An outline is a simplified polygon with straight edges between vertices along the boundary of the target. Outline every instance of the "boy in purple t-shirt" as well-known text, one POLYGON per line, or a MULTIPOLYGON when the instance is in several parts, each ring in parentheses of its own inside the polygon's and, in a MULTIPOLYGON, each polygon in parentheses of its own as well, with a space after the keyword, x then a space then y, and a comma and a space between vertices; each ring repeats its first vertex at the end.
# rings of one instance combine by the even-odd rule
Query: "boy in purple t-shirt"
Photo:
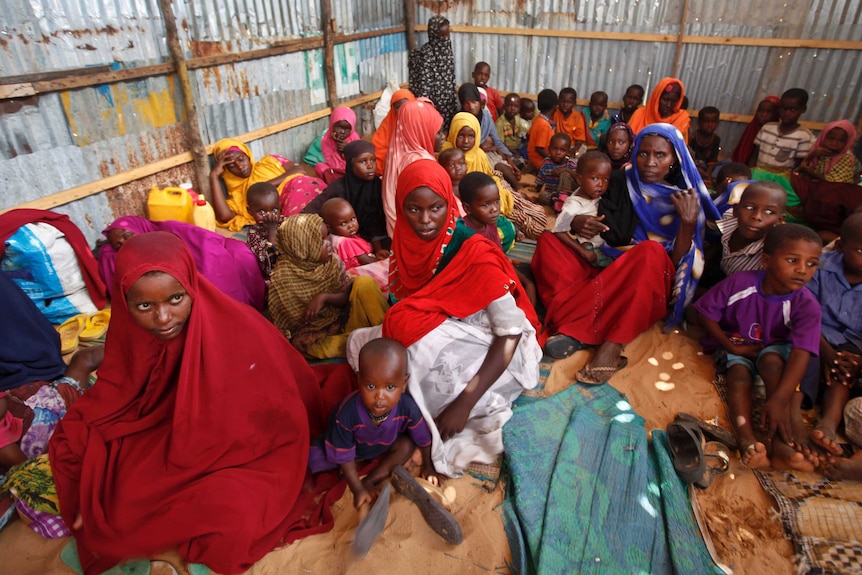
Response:
POLYGON ((403 465, 418 446, 422 456, 421 476, 439 485, 439 481, 431 459, 431 434, 418 406, 410 395, 403 395, 409 375, 407 369, 407 352, 403 345, 393 339, 379 338, 368 342, 360 351, 358 377, 359 389, 343 400, 331 415, 325 436, 313 440, 309 456, 308 470, 315 473, 339 467, 354 496, 354 505, 357 509, 365 503, 370 503, 376 498, 378 485, 389 477, 396 466, 403 465), (361 481, 358 475, 356 461, 372 459, 387 454, 375 469, 361 481))
POLYGON ((809 290, 802 289, 817 270, 822 245, 818 235, 812 230, 801 225, 785 224, 771 228, 765 237, 763 248, 764 271, 744 271, 733 274, 713 287, 694 305, 710 337, 704 344, 706 352, 721 346, 727 354, 726 375, 729 407, 738 438, 743 463, 751 468, 789 468, 808 471, 814 471, 813 457, 808 454, 807 430, 801 416, 801 405, 804 398, 816 399, 821 313, 820 306, 809 290), (766 399, 759 427, 767 432, 767 443, 756 440, 752 418, 752 390, 754 377, 759 373, 766 387, 766 399))

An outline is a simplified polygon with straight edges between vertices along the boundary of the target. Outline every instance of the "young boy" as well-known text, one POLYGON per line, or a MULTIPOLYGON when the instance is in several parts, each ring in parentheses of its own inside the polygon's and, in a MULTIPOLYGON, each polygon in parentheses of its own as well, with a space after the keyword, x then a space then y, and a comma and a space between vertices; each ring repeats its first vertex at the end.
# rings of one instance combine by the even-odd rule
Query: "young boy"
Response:
POLYGON ((485 62, 478 62, 475 66, 472 75, 473 82, 477 87, 485 89, 487 96, 487 107, 494 121, 497 121, 499 113, 504 108, 504 103, 500 95, 499 91, 487 85, 491 74, 491 68, 489 64, 485 62))
POLYGON ((548 155, 548 149, 550 141, 554 134, 556 125, 551 118, 557 106, 557 95, 552 89, 544 89, 537 96, 539 115, 532 120, 532 125, 528 133, 528 160, 536 171, 541 167, 544 160, 548 155))
POLYGON ((560 198, 563 192, 567 198, 575 186, 575 174, 577 162, 569 157, 571 141, 568 135, 563 133, 557 133, 552 136, 548 148, 548 156, 544 159, 536 177, 536 182, 539 192, 540 203, 553 206, 558 200, 560 205, 554 210, 558 212, 566 198, 560 198))
POLYGON ((751 161, 756 161, 756 167, 776 171, 787 171, 796 168, 808 154, 814 144, 815 138, 809 130, 801 126, 798 121, 800 117, 807 109, 808 95, 807 91, 793 87, 782 94, 779 105, 779 121, 764 124, 754 141, 754 150, 751 161))
POLYGON ((645 94, 645 90, 642 85, 635 84, 628 87, 625 92, 623 99, 623 106, 618 113, 613 116, 612 123, 616 123, 621 122, 628 123, 634 113, 642 103, 645 94))
POLYGON ((377 485, 388 478, 396 466, 404 465, 418 446, 422 456, 421 477, 440 484, 431 459, 431 433, 415 401, 404 393, 408 378, 406 349, 397 341, 385 338, 371 340, 363 346, 359 355, 358 390, 347 396, 331 414, 325 436, 313 440, 309 455, 308 469, 313 473, 339 468, 353 494, 356 509, 373 501, 377 493, 377 485), (384 456, 379 465, 361 481, 358 476, 357 461, 369 461, 380 456, 384 456))
POLYGON ((588 142, 588 149, 596 149, 600 144, 605 134, 611 125, 611 119, 607 111, 608 99, 607 93, 602 91, 592 92, 588 107, 584 109, 583 113, 586 121, 586 125, 592 142, 588 142))
POLYGON ((718 161, 720 150, 720 137, 715 133, 719 124, 720 112, 715 106, 707 106, 699 110, 697 123, 697 127, 689 141, 689 148, 702 178, 707 182, 711 183, 711 170, 718 161))
MULTIPOLYGON (((836 441, 836 434, 849 400, 860 395, 859 379, 862 368, 862 213, 853 213, 843 223, 833 252, 822 255, 822 265, 808 286, 822 307, 820 350, 822 378, 826 385, 823 391, 821 419, 811 434, 811 440, 825 451, 826 474, 831 478, 845 478, 862 479, 862 456, 858 450, 852 459, 844 459, 841 447, 836 441)), ((858 430, 862 420, 858 420, 859 411, 856 407, 857 421, 853 422, 858 430)), ((850 437, 851 421, 845 421, 845 427, 850 437)))
POLYGON ((775 226, 785 222, 786 195, 780 185, 767 181, 758 181, 748 185, 743 192, 740 201, 720 219, 716 222, 721 235, 722 251, 720 265, 721 270, 725 276, 741 271, 763 270, 763 244, 766 233, 775 226))
POLYGON ((286 218, 281 212, 280 198, 276 187, 268 182, 259 182, 249 187, 246 194, 247 208, 256 223, 250 227, 247 236, 247 245, 257 258, 260 269, 265 279, 268 283, 279 254, 276 244, 276 236, 278 228, 286 218))
POLYGON ((448 173, 452 182, 453 190, 456 197, 460 198, 460 183, 467 172, 466 160, 463 151, 454 147, 441 151, 438 157, 438 162, 448 173))
POLYGON ((586 126, 584 116, 579 110, 575 111, 575 106, 577 98, 577 93, 575 89, 571 87, 566 87, 561 90, 559 96, 556 110, 553 114, 552 119, 555 124, 555 130, 559 133, 565 133, 571 138, 572 142, 571 149, 569 153, 573 158, 577 157, 581 150, 581 146, 585 145, 587 140, 586 126))
POLYGON ((482 172, 471 172, 463 177, 460 186, 461 200, 465 214, 463 218, 464 223, 478 234, 490 240, 502 250, 503 248, 497 228, 498 219, 500 215, 500 194, 494 179, 482 172))
MULTIPOLYGON (((718 198, 722 197, 731 183, 743 180, 750 180, 752 177, 751 169, 745 164, 738 162, 726 162, 718 170, 713 180, 713 188, 710 189, 710 194, 716 201, 716 205, 719 205, 718 198)), ((718 212, 722 213, 721 208, 718 212)), ((724 202, 727 203, 727 198, 724 202)))
POLYGON ((519 112, 521 105, 521 100, 517 93, 510 93, 504 98, 503 113, 496 121, 496 129, 505 146, 514 154, 519 168, 523 168, 524 163, 522 151, 526 151, 526 140, 529 129, 529 123, 519 116, 519 112))
POLYGON ((816 272, 822 247, 819 236, 811 229, 800 225, 785 224, 769 229, 764 240, 763 271, 744 271, 732 275, 712 288, 694 305, 710 338, 703 343, 706 352, 722 347, 726 354, 726 376, 729 408, 737 434, 743 463, 751 468, 769 468, 813 471, 814 463, 802 451, 807 443, 808 433, 801 415, 803 396, 816 397, 817 382, 804 377, 811 361, 819 352, 821 308, 810 291, 802 289, 816 272), (761 430, 766 431, 766 444, 756 439, 752 419, 752 391, 754 378, 759 373, 766 386, 766 398, 760 423, 761 430))
POLYGON ((528 130, 530 126, 531 126, 535 116, 536 107, 534 101, 528 98, 521 98, 521 106, 519 111, 519 115, 522 119, 526 121, 528 125, 528 130))
POLYGON ((600 235, 589 237, 577 236, 571 228, 572 220, 579 215, 597 216, 599 199, 606 193, 612 169, 610 158, 602 152, 592 150, 585 153, 579 160, 575 173, 575 179, 579 188, 565 202, 552 230, 557 237, 583 259, 595 267, 606 267, 612 261, 599 250, 605 242, 600 235))

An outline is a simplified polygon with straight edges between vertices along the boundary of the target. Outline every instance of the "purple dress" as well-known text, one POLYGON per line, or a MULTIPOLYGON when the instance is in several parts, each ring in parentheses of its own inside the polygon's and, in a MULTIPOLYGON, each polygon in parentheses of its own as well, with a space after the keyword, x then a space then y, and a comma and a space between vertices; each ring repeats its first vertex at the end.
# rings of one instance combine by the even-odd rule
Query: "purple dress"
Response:
POLYGON ((330 416, 326 434, 313 440, 309 454, 309 470, 313 473, 334 469, 342 464, 357 460, 370 460, 387 452, 399 435, 406 432, 418 447, 425 447, 431 445, 431 434, 419 408, 411 396, 404 394, 385 420, 379 426, 374 424, 362 403, 359 391, 355 391, 342 401, 330 416))
MULTIPOLYGON (((103 231, 105 235, 112 229, 124 229, 139 234, 157 231, 168 231, 180 237, 192 255, 199 272, 223 292, 236 300, 262 310, 265 302, 265 282, 258 266, 257 259, 245 243, 191 224, 175 221, 164 221, 154 222, 138 216, 125 216, 116 220, 103 231)), ((109 294, 112 289, 116 258, 118 251, 107 243, 99 251, 99 271, 108 288, 109 294)))

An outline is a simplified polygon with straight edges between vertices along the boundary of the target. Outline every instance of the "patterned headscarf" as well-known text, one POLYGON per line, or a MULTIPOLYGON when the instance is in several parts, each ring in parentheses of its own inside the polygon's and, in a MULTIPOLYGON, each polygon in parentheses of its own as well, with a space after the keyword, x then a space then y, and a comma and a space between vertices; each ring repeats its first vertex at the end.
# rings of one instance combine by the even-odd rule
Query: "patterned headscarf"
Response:
MULTIPOLYGON (((720 217, 698 171, 680 131, 670 124, 658 123, 649 126, 637 135, 631 155, 636 159, 641 142, 649 136, 660 136, 669 142, 673 148, 677 159, 664 183, 646 183, 640 180, 636 160, 626 168, 626 180, 630 198, 639 221, 631 243, 649 240, 659 241, 670 254, 673 250, 680 219, 670 197, 679 190, 693 190, 701 204, 691 247, 678 263, 668 306, 670 311, 664 328, 667 332, 683 321, 685 308, 690 302, 704 267, 703 246, 703 232, 707 218, 714 221, 720 217)), ((602 250, 615 257, 622 253, 606 244, 602 250)))
POLYGON ((604 142, 602 145, 602 151, 607 153, 607 141, 610 140, 611 133, 618 130, 622 130, 626 132, 628 136, 629 146, 628 150, 624 156, 619 160, 615 160, 611 158, 612 169, 616 170, 621 168, 631 161, 632 151, 634 144, 634 134, 630 126, 624 122, 617 122, 610 127, 606 133, 604 142))
POLYGON ((456 94, 454 55, 450 39, 439 34, 440 28, 450 23, 444 16, 433 16, 428 23, 428 42, 420 48, 410 52, 408 59, 409 81, 411 91, 418 97, 428 97, 444 118, 444 125, 447 126, 458 109, 456 94))
POLYGON ((848 152, 855 142, 856 138, 856 130, 853 124, 847 120, 839 120, 827 124, 819 134, 809 155, 819 148, 823 148, 823 143, 828 133, 835 128, 841 129, 847 133, 847 139, 844 148, 838 153, 830 155, 825 167, 824 173, 828 173, 841 158, 848 152))
POLYGON ((341 290, 349 280, 342 262, 334 253, 324 262, 320 261, 321 248, 324 241, 322 237, 323 219, 315 214, 298 214, 287 218, 278 230, 276 241, 281 254, 276 267, 272 274, 269 295, 269 309, 276 327, 289 338, 295 338, 299 332, 314 332, 323 337, 333 325, 339 325, 341 310, 332 306, 324 306, 315 318, 309 322, 305 322, 305 312, 311 299, 319 293, 335 293, 341 290))

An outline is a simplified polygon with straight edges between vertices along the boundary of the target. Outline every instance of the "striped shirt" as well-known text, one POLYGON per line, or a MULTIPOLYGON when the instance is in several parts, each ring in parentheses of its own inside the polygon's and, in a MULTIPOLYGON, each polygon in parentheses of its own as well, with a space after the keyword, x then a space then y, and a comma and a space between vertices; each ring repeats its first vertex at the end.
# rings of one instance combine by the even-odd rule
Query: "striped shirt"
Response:
POLYGON ((730 249, 729 244, 731 237, 738 226, 738 220, 734 215, 732 210, 727 210, 724 215, 716 224, 721 234, 722 256, 720 267, 723 273, 728 276, 739 271, 754 271, 763 269, 762 260, 762 254, 764 238, 757 240, 734 252, 730 249))
POLYGON ((759 146, 759 153, 756 167, 777 170, 785 170, 794 168, 797 159, 805 158, 811 149, 815 141, 815 137, 808 129, 801 126, 789 134, 781 134, 779 127, 779 122, 770 122, 763 125, 754 141, 754 145, 759 146))

